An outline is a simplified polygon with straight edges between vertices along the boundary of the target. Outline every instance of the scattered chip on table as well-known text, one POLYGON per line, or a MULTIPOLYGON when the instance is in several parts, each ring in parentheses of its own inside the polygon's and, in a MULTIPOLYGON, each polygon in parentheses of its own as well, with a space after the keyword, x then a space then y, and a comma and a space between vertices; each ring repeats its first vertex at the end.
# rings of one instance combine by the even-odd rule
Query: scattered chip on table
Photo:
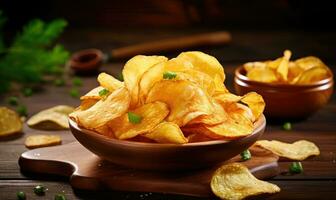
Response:
POLYGON ((288 143, 282 142, 275 140, 270 141, 266 140, 260 140, 255 143, 255 145, 256 145, 266 149, 281 157, 287 158, 293 160, 304 160, 309 157, 312 156, 316 156, 320 154, 319 148, 313 143, 309 141, 305 140, 300 140, 293 143, 288 143))
POLYGON ((253 176, 250 172, 247 167, 242 164, 238 163, 231 163, 222 166, 217 169, 214 173, 211 179, 211 183, 210 184, 212 192, 218 197, 222 199, 233 199, 237 200, 246 198, 247 197, 254 196, 262 194, 271 194, 275 193, 280 192, 280 188, 276 185, 265 181, 259 180, 253 176))
POLYGON ((22 122, 19 115, 14 111, 8 108, 4 107, 0 107, 0 137, 3 137, 11 135, 22 131, 22 122))
POLYGON ((28 136, 25 141, 25 146, 28 148, 35 148, 51 146, 57 145, 61 144, 62 141, 60 136, 58 135, 30 135, 32 136, 28 136))

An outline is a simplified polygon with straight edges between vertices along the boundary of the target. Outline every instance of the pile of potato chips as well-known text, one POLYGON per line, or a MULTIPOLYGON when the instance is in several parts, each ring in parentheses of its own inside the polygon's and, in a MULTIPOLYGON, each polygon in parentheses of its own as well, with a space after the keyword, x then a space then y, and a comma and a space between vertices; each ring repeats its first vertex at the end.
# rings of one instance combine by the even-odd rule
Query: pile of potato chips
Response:
POLYGON ((326 78, 331 77, 331 71, 319 58, 312 56, 301 58, 294 61, 290 61, 291 56, 292 54, 290 50, 284 51, 284 56, 279 58, 275 60, 260 62, 250 62, 244 64, 244 69, 246 70, 247 74, 246 74, 249 79, 256 81, 268 83, 279 83, 292 84, 303 85, 312 83, 317 82, 326 78))
POLYGON ((132 58, 126 63, 122 72, 124 81, 122 82, 105 73, 101 73, 98 77, 99 86, 81 97, 81 105, 69 116, 81 127, 92 130, 109 137, 124 140, 135 140, 179 144, 221 139, 226 140, 231 140, 247 136, 253 132, 255 122, 263 112, 265 105, 262 97, 254 92, 239 96, 229 93, 224 84, 225 76, 223 68, 216 58, 201 52, 195 51, 191 52, 184 52, 175 58, 169 60, 163 56, 147 56, 139 55, 132 58))

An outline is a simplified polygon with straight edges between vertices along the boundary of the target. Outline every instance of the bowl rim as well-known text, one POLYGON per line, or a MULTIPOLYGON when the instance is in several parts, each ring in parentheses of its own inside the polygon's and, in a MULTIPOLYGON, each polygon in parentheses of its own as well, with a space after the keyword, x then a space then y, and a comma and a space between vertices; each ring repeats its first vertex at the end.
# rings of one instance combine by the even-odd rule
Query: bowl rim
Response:
POLYGON ((235 69, 235 78, 248 83, 261 86, 275 88, 293 88, 302 89, 316 87, 320 86, 333 82, 333 78, 334 79, 332 71, 330 69, 330 76, 322 80, 315 82, 307 84, 296 84, 276 83, 266 83, 252 80, 247 77, 243 72, 243 70, 246 74, 246 72, 243 66, 240 66, 235 69))
POLYGON ((217 140, 198 142, 182 144, 175 144, 153 143, 135 141, 121 140, 110 138, 104 135, 102 135, 94 131, 79 127, 78 125, 73 119, 69 118, 69 124, 70 128, 73 128, 82 133, 89 135, 98 139, 103 140, 107 142, 116 142, 120 144, 121 145, 133 146, 137 146, 141 145, 145 147, 185 147, 204 146, 220 144, 228 143, 247 138, 252 136, 258 133, 263 129, 266 127, 266 119, 264 115, 262 114, 254 123, 254 129, 252 133, 244 137, 233 140, 217 140))

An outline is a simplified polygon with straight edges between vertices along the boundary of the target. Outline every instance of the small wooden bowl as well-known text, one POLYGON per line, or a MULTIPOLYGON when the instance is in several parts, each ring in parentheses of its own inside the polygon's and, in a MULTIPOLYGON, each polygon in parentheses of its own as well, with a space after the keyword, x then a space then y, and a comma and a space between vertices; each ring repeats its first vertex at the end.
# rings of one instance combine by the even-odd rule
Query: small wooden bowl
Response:
POLYGON ((236 93, 239 95, 243 95, 249 92, 254 91, 262 95, 266 103, 265 114, 268 119, 281 120, 297 120, 307 118, 326 104, 330 98, 333 92, 333 87, 334 83, 333 79, 333 75, 321 81, 305 85, 274 84, 258 82, 247 78, 245 69, 242 67, 236 68, 234 82, 236 93))
POLYGON ((102 65, 103 59, 103 52, 98 49, 86 49, 74 53, 71 57, 70 60, 70 67, 77 72, 83 73, 95 71, 102 65))
POLYGON ((69 119, 70 128, 74 136, 82 145, 95 154, 116 164, 131 168, 149 170, 179 170, 203 168, 216 165, 235 156, 244 150, 249 148, 263 133, 266 125, 266 121, 264 116, 261 116, 258 121, 255 122, 255 129, 251 135, 232 141, 225 141, 219 140, 184 144, 180 145, 176 144, 169 144, 149 143, 130 141, 119 140, 106 137, 95 132, 81 128, 73 120, 69 119))

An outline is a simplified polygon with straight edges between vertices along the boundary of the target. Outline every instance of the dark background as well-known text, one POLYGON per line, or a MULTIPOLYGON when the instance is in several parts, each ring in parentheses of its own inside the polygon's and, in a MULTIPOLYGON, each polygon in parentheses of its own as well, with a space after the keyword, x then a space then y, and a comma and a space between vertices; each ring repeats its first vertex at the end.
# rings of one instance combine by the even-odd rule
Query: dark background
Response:
POLYGON ((297 58, 302 56, 315 55, 319 57, 328 64, 336 64, 336 36, 335 9, 333 1, 276 0, 155 0, 128 0, 116 1, 108 0, 80 1, 62 0, 38 1, 0 0, 0 7, 8 17, 8 22, 5 27, 7 43, 14 36, 14 32, 19 30, 29 20, 35 18, 41 18, 45 20, 50 20, 56 18, 65 18, 70 23, 61 40, 69 50, 74 51, 84 48, 99 47, 105 50, 134 43, 132 35, 137 35, 137 43, 141 40, 145 42, 150 40, 210 31, 225 30, 231 31, 233 35, 233 42, 228 46, 220 48, 214 48, 208 52, 216 56, 223 62, 241 62, 264 59, 273 59, 282 55, 283 50, 288 49, 293 50, 293 58, 297 58), (95 42, 94 37, 104 37, 105 44, 95 42))

